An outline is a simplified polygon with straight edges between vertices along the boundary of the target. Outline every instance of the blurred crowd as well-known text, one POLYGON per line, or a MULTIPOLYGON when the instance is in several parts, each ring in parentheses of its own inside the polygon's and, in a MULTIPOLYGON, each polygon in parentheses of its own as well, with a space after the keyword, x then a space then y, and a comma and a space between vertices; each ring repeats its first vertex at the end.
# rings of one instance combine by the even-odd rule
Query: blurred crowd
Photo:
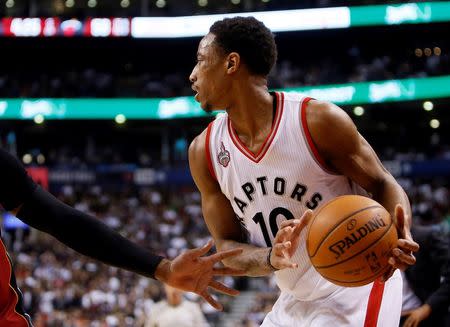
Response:
MULTIPOLYGON (((122 270, 106 266, 79 255, 45 234, 32 230, 3 228, 2 235, 13 257, 18 284, 24 294, 25 306, 34 319, 36 327, 90 327, 143 326, 150 318, 152 306, 164 297, 161 284, 122 270)), ((199 194, 194 187, 125 189, 115 194, 99 186, 82 187, 67 185, 55 192, 60 199, 80 210, 94 215, 108 225, 143 246, 157 250, 161 254, 172 257, 184 249, 204 244, 209 236, 202 218, 199 194)), ((449 203, 449 185, 442 181, 399 179, 413 203, 414 220, 416 224, 441 226, 448 236, 450 218, 449 203)), ((242 320, 241 326, 249 327, 258 326, 279 294, 272 277, 247 280, 247 288, 257 292, 253 304, 242 320)), ((216 326, 221 315, 191 294, 186 294, 191 301, 198 301, 210 325, 216 326)), ((226 297, 220 297, 225 304, 225 311, 229 310, 233 299, 226 297)), ((227 285, 233 285, 233 279, 226 279, 227 285)))
MULTIPOLYGON (((130 63, 126 63, 122 72, 103 71, 93 68, 86 68, 78 70, 61 70, 57 72, 38 71, 30 72, 11 72, 0 74, 0 97, 29 97, 33 98, 46 97, 164 97, 187 96, 194 95, 188 79, 191 67, 171 73, 146 72, 130 63)), ((428 56, 423 55, 419 58, 414 55, 404 55, 397 58, 388 55, 375 57, 363 55, 357 46, 353 46, 344 53, 336 53, 332 56, 322 54, 318 60, 308 58, 303 65, 284 59, 278 62, 270 77, 269 87, 276 88, 308 86, 339 83, 349 83, 382 80, 434 76, 450 74, 450 57, 439 48, 429 49, 432 53, 428 56), (338 66, 335 61, 340 61, 338 66)))
MULTIPOLYGON (((24 295, 26 310, 32 315, 36 327, 49 326, 47 327, 143 326, 149 315, 152 305, 164 297, 161 284, 129 272, 106 266, 79 255, 61 244, 54 239, 34 230, 25 232, 21 229, 10 229, 3 233, 4 240, 10 250, 15 264, 17 281, 24 295)), ((94 215, 124 236, 165 256, 174 257, 184 249, 203 245, 209 237, 202 219, 198 193, 191 189, 147 189, 134 192, 126 191, 119 194, 109 193, 98 186, 80 189, 66 186, 57 194, 60 199, 80 210, 94 215)), ((218 318, 218 313, 207 304, 200 302, 205 314, 212 323, 218 318)), ((191 294, 187 294, 193 302, 198 300, 191 294)), ((229 298, 224 298, 226 309, 229 298)), ((231 285, 233 280, 224 281, 231 285)))

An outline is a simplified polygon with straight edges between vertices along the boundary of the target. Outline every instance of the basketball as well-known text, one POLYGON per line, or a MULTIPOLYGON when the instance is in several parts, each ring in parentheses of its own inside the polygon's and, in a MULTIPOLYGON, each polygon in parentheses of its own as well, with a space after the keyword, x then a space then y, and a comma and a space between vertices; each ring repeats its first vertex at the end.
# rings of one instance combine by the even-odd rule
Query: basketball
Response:
POLYGON ((385 273, 390 267, 388 260, 391 255, 391 251, 395 246, 398 239, 396 227, 390 215, 382 205, 369 198, 356 195, 348 195, 338 197, 318 208, 311 219, 308 229, 306 242, 308 254, 313 266, 324 278, 337 285, 348 287, 361 286, 370 283, 385 273))

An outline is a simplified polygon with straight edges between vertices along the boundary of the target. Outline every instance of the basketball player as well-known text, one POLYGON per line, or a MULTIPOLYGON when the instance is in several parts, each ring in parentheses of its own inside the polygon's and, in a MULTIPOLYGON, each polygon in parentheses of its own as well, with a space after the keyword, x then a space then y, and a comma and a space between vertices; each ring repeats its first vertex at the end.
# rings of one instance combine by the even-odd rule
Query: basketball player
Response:
MULTIPOLYGON (((213 244, 210 240, 205 246, 187 251, 171 261, 139 247, 102 223, 97 219, 70 207, 61 202, 32 181, 17 159, 0 148, 0 179, 2 183, 0 190, 0 203, 5 209, 14 213, 23 221, 33 227, 50 234, 66 245, 79 252, 102 262, 140 274, 148 277, 155 278, 171 286, 187 291, 194 292, 200 295, 214 307, 219 310, 223 307, 208 292, 209 287, 225 294, 234 295, 238 293, 213 279, 216 275, 243 274, 235 269, 214 267, 215 263, 240 253, 242 249, 219 252, 210 256, 204 256, 211 248, 213 244)), ((12 271, 12 264, 1 239, 0 242, 0 327, 27 327, 32 326, 30 318, 24 311, 21 294, 17 287, 14 275, 12 271)))
POLYGON ((201 193, 204 219, 220 250, 239 248, 245 249, 241 255, 223 260, 227 266, 245 270, 248 276, 261 276, 275 272, 281 295, 263 322, 263 326, 397 326, 400 317, 402 285, 400 273, 394 269, 414 264, 415 259, 412 252, 419 250, 410 233, 411 213, 407 195, 383 166, 372 149, 343 110, 332 104, 294 94, 268 91, 267 77, 276 60, 277 52, 273 34, 260 22, 252 17, 235 17, 214 23, 205 37, 199 42, 196 64, 190 76, 196 99, 206 112, 226 108, 226 113, 217 117, 189 146, 189 159, 192 175, 201 193), (379 281, 363 287, 345 288, 334 285, 322 278, 311 265, 306 250, 304 229, 314 209, 340 195, 353 194, 363 189, 390 211, 396 222, 400 238, 391 258, 392 269, 384 276, 385 283, 379 281))

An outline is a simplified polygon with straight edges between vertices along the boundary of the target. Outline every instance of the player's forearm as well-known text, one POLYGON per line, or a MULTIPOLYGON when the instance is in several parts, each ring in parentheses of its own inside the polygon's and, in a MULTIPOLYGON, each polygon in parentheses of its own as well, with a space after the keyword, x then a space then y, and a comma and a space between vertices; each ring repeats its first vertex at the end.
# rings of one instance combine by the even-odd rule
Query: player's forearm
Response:
POLYGON ((228 267, 243 270, 247 276, 255 277, 268 275, 274 271, 273 268, 269 267, 267 260, 270 248, 265 247, 263 248, 230 240, 224 240, 220 241, 215 241, 219 250, 228 250, 236 248, 242 248, 243 250, 241 255, 223 260, 223 263, 228 267))
POLYGON ((412 219, 411 206, 408 198, 405 192, 402 187, 398 184, 392 176, 388 176, 390 177, 384 181, 380 183, 379 187, 373 192, 373 196, 375 200, 382 204, 388 211, 393 218, 394 216, 395 208, 397 204, 401 204, 404 210, 406 217, 405 224, 410 228, 412 224, 412 219))
POLYGON ((154 277, 155 271, 163 258, 156 255, 121 236, 121 235, 110 228, 97 219, 72 208, 66 205, 47 192, 38 187, 28 201, 25 202, 17 213, 18 217, 31 226, 50 234, 63 243, 82 254, 111 265, 141 274, 150 277, 154 277))

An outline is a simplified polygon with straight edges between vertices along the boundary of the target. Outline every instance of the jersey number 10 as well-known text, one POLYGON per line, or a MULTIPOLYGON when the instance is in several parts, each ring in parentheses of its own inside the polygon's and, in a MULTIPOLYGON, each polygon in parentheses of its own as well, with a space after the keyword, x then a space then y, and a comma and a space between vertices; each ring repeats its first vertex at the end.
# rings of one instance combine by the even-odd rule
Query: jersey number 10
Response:
MULTIPOLYGON (((285 208, 277 207, 272 210, 269 215, 269 223, 272 234, 274 239, 278 231, 277 219, 278 215, 283 215, 287 220, 294 219, 293 215, 290 211, 285 208)), ((253 218, 253 221, 260 226, 265 241, 268 247, 272 247, 272 243, 270 239, 269 234, 264 217, 262 212, 258 212, 253 218)))

